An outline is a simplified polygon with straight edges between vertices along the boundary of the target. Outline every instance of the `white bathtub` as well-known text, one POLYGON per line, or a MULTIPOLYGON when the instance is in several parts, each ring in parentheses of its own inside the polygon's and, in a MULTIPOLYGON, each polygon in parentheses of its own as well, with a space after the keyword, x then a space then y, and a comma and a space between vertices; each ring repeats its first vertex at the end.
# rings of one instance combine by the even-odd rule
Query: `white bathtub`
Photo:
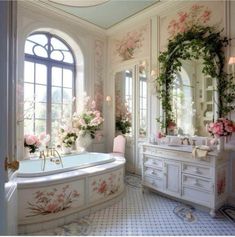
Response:
POLYGON ((41 172, 41 160, 28 160, 20 162, 20 167, 17 178, 18 198, 18 226, 19 234, 26 234, 48 229, 68 223, 77 217, 85 215, 104 207, 113 204, 122 197, 125 189, 124 180, 124 172, 125 158, 123 157, 100 153, 88 153, 79 155, 72 155, 67 157, 63 157, 64 168, 48 161, 45 172, 41 172))
POLYGON ((90 167, 107 163, 115 161, 114 160, 114 159, 110 154, 102 153, 92 153, 84 152, 86 153, 68 155, 66 156, 62 156, 62 165, 50 161, 50 158, 46 158, 45 170, 42 169, 44 160, 43 159, 31 160, 24 160, 20 162, 20 166, 17 175, 19 177, 31 177, 44 176, 53 174, 66 172, 79 169, 84 168, 90 167))

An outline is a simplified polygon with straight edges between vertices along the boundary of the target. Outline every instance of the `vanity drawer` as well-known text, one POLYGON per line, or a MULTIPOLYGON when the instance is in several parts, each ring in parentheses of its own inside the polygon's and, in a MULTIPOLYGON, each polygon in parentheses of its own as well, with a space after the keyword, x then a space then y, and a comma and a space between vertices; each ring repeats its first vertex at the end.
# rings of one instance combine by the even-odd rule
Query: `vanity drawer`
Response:
POLYGON ((144 166, 146 167, 150 167, 158 169, 163 169, 163 161, 162 159, 153 157, 145 156, 144 166))
POLYGON ((163 180, 157 179, 155 179, 151 177, 144 175, 143 180, 144 182, 147 186, 151 186, 158 190, 163 190, 163 180))
POLYGON ((215 190, 213 190, 214 188, 211 180, 202 178, 197 176, 193 176, 184 174, 182 176, 182 180, 183 186, 194 187, 192 188, 208 191, 208 192, 212 192, 215 190))
POLYGON ((182 170, 182 172, 186 173, 200 176, 209 178, 212 177, 212 168, 210 167, 200 166, 193 164, 187 163, 183 163, 182 170))
POLYGON ((155 179, 162 179, 163 177, 163 171, 147 167, 145 167, 144 170, 144 175, 149 176, 155 179))
POLYGON ((195 203, 204 205, 208 207, 210 207, 212 204, 213 206, 212 201, 213 194, 209 193, 210 192, 203 191, 188 187, 182 187, 182 198, 184 198, 186 200, 191 201, 195 203))

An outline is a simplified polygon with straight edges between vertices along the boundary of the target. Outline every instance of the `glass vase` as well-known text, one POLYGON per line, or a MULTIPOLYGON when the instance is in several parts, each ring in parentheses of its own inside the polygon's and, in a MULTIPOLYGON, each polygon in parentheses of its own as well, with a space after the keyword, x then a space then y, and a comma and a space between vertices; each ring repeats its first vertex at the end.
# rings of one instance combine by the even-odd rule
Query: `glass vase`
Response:
POLYGON ((224 149, 224 145, 225 139, 224 138, 226 137, 222 136, 220 137, 219 137, 217 146, 217 150, 219 151, 223 151, 224 149))
POLYGON ((62 153, 65 154, 70 154, 71 153, 71 149, 73 148, 70 147, 62 146, 62 153))
POLYGON ((81 152, 86 151, 89 146, 91 145, 92 141, 92 139, 90 133, 85 133, 87 134, 81 135, 78 137, 76 142, 77 150, 81 152))

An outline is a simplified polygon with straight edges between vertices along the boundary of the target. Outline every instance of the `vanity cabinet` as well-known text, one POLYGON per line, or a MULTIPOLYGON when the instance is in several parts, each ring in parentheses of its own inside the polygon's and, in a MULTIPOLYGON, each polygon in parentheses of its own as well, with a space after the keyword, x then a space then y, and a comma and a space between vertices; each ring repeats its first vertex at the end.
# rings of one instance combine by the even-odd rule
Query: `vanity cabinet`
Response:
POLYGON ((192 156, 191 147, 187 147, 184 151, 184 147, 180 147, 174 148, 167 145, 155 145, 146 143, 142 145, 141 153, 142 157, 142 180, 143 192, 145 187, 147 187, 179 199, 187 201, 210 208, 210 215, 215 217, 215 210, 225 203, 227 199, 227 169, 228 160, 226 152, 220 152, 214 151, 209 153, 206 157, 200 158, 196 158, 192 156))

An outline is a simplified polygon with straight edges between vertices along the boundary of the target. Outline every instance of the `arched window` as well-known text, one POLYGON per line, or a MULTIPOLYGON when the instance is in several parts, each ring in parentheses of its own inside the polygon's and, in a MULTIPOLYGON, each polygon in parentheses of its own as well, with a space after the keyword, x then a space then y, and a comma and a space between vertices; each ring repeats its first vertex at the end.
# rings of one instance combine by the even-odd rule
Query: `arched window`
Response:
POLYGON ((24 134, 29 133, 39 134, 44 131, 51 135, 53 143, 56 133, 56 124, 63 118, 71 117, 72 113, 75 109, 73 103, 73 98, 75 95, 75 60, 71 49, 67 43, 59 37, 49 33, 40 32, 30 35, 27 39, 25 45, 24 79, 24 134))

